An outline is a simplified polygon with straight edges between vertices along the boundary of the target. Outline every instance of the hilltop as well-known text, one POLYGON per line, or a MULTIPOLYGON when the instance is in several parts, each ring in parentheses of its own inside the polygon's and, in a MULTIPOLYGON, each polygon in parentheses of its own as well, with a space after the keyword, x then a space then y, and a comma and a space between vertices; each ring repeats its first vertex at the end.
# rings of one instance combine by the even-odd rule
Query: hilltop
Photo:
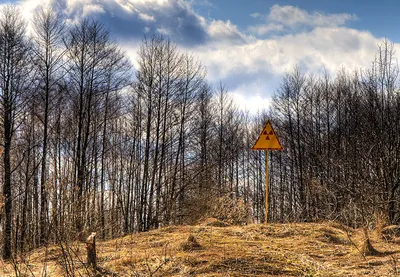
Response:
MULTIPOLYGON (((398 276, 398 258, 400 254, 400 244, 386 241, 375 231, 370 232, 371 242, 378 252, 371 256, 362 256, 361 252, 364 236, 361 229, 352 229, 336 223, 254 224, 243 226, 226 226, 219 221, 208 220, 202 224, 191 226, 172 226, 107 241, 97 241, 97 251, 99 271, 98 276, 398 276)), ((0 262, 0 276, 15 276, 15 269, 19 270, 21 276, 84 276, 92 274, 84 266, 86 251, 83 243, 72 243, 68 245, 55 245, 33 251, 25 256, 24 260, 14 264, 0 262), (47 275, 42 274, 45 269, 47 275)))

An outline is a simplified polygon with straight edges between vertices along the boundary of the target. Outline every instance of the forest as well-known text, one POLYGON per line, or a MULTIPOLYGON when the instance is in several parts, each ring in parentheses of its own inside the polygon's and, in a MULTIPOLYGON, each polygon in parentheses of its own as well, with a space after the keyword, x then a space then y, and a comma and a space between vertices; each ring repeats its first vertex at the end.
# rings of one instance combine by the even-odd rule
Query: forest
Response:
POLYGON ((377 46, 376 56, 371 58, 371 68, 349 71, 344 68, 332 75, 323 69, 319 75, 308 73, 300 67, 288 70, 276 90, 270 107, 257 113, 239 109, 224 84, 213 85, 207 81, 206 69, 194 55, 183 51, 167 37, 155 35, 144 37, 137 54, 136 69, 102 22, 87 19, 68 24, 53 10, 37 10, 32 23, 24 22, 20 10, 12 5, 2 7, 0 14, 0 132, 1 157, 0 232, 3 259, 51 243, 81 239, 95 230, 101 240, 175 224, 192 224, 205 217, 210 216, 240 224, 265 221, 265 152, 250 150, 266 121, 271 121, 283 147, 284 151, 269 151, 269 222, 313 222, 332 220, 354 227, 363 226, 381 220, 391 223, 399 223, 400 171, 400 117, 399 70, 392 43, 386 40, 377 46))

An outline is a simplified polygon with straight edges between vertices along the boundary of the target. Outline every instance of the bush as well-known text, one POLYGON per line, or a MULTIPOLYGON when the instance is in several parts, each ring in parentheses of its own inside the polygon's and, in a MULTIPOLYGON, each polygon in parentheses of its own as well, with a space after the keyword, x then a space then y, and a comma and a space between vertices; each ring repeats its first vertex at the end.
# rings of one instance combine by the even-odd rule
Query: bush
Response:
POLYGON ((236 198, 229 195, 224 196, 216 199, 215 203, 212 207, 210 216, 227 223, 233 225, 241 225, 250 223, 252 220, 252 216, 251 209, 250 205, 245 203, 242 198, 236 198))

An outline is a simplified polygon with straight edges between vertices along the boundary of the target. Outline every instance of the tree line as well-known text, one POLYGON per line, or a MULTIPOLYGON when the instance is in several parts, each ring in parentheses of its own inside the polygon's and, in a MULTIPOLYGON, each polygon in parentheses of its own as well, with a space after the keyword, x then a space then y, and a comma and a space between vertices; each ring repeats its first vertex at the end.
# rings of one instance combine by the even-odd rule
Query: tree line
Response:
POLYGON ((237 107, 223 84, 213 87, 207 80, 206 69, 194 55, 182 51, 167 38, 155 35, 143 38, 134 68, 122 49, 101 22, 86 19, 67 25, 55 11, 43 9, 36 11, 28 32, 19 10, 10 4, 0 10, 0 111, 1 177, 2 191, 0 204, 1 212, 2 255, 6 260, 14 255, 49 243, 80 239, 89 232, 97 231, 101 240, 172 224, 194 223, 206 216, 221 216, 221 205, 230 210, 242 206, 252 221, 261 222, 265 216, 265 152, 251 150, 266 120, 270 119, 284 147, 284 151, 270 153, 270 219, 274 221, 313 221, 325 219, 339 220, 348 224, 360 224, 373 214, 379 214, 391 222, 398 222, 399 153, 400 100, 396 88, 398 71, 392 46, 386 41, 381 45, 372 69, 351 73, 341 70, 335 77, 307 75, 298 68, 286 74, 275 94, 271 108, 254 116, 237 107), (226 206, 227 201, 235 206, 226 206))
MULTIPOLYGON (((138 68, 134 68, 117 42, 112 39, 106 27, 99 21, 84 19, 68 26, 56 12, 44 9, 36 11, 29 33, 20 13, 14 5, 3 6, 0 12, 0 101, 2 172, 1 216, 2 256, 6 259, 16 254, 48 243, 80 239, 89 231, 98 231, 100 238, 104 239, 171 224, 195 222, 209 211, 213 200, 232 192, 239 198, 243 193, 242 179, 246 171, 250 172, 250 166, 246 161, 251 153, 247 150, 243 134, 250 117, 235 106, 224 85, 214 88, 206 81, 206 69, 193 55, 180 51, 174 43, 161 36, 144 37, 138 53, 138 68)), ((246 201, 250 204, 252 189, 247 193, 246 201)))
POLYGON ((274 218, 278 220, 337 220, 352 226, 360 226, 380 220, 387 223, 396 224, 400 218, 399 202, 400 168, 400 99, 398 79, 399 71, 393 44, 385 40, 380 44, 371 68, 349 72, 342 68, 333 78, 326 72, 318 77, 302 72, 298 67, 285 75, 275 96, 271 113, 283 139, 287 151, 273 154, 274 164, 273 184, 274 218))

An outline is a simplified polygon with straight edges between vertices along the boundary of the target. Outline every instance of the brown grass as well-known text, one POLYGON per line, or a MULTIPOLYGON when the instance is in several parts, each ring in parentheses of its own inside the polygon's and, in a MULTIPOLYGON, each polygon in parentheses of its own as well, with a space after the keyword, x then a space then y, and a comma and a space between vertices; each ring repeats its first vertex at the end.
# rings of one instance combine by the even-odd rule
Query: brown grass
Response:
POLYGON ((201 246, 196 239, 191 233, 188 238, 185 242, 181 244, 181 248, 183 251, 187 251, 200 250, 202 248, 201 246))
MULTIPOLYGON (((353 230, 334 223, 315 224, 311 223, 302 224, 276 224, 218 227, 205 225, 187 226, 173 226, 112 240, 97 243, 97 253, 99 269, 97 276, 367 276, 398 276, 398 261, 400 244, 385 242, 377 232, 369 232, 370 243, 382 254, 375 256, 364 257, 360 254, 365 238, 362 230, 353 230)), ((19 259, 17 264, 27 276, 42 276, 44 269, 48 276, 64 276, 62 253, 59 246, 52 246, 46 249, 39 249, 25 255, 24 260, 19 259)), ((76 276, 90 276, 80 261, 85 261, 85 246, 79 243, 75 243, 70 246, 77 254, 72 257, 76 266, 76 276)), ((12 264, 0 261, 0 276, 15 276, 12 264)))

